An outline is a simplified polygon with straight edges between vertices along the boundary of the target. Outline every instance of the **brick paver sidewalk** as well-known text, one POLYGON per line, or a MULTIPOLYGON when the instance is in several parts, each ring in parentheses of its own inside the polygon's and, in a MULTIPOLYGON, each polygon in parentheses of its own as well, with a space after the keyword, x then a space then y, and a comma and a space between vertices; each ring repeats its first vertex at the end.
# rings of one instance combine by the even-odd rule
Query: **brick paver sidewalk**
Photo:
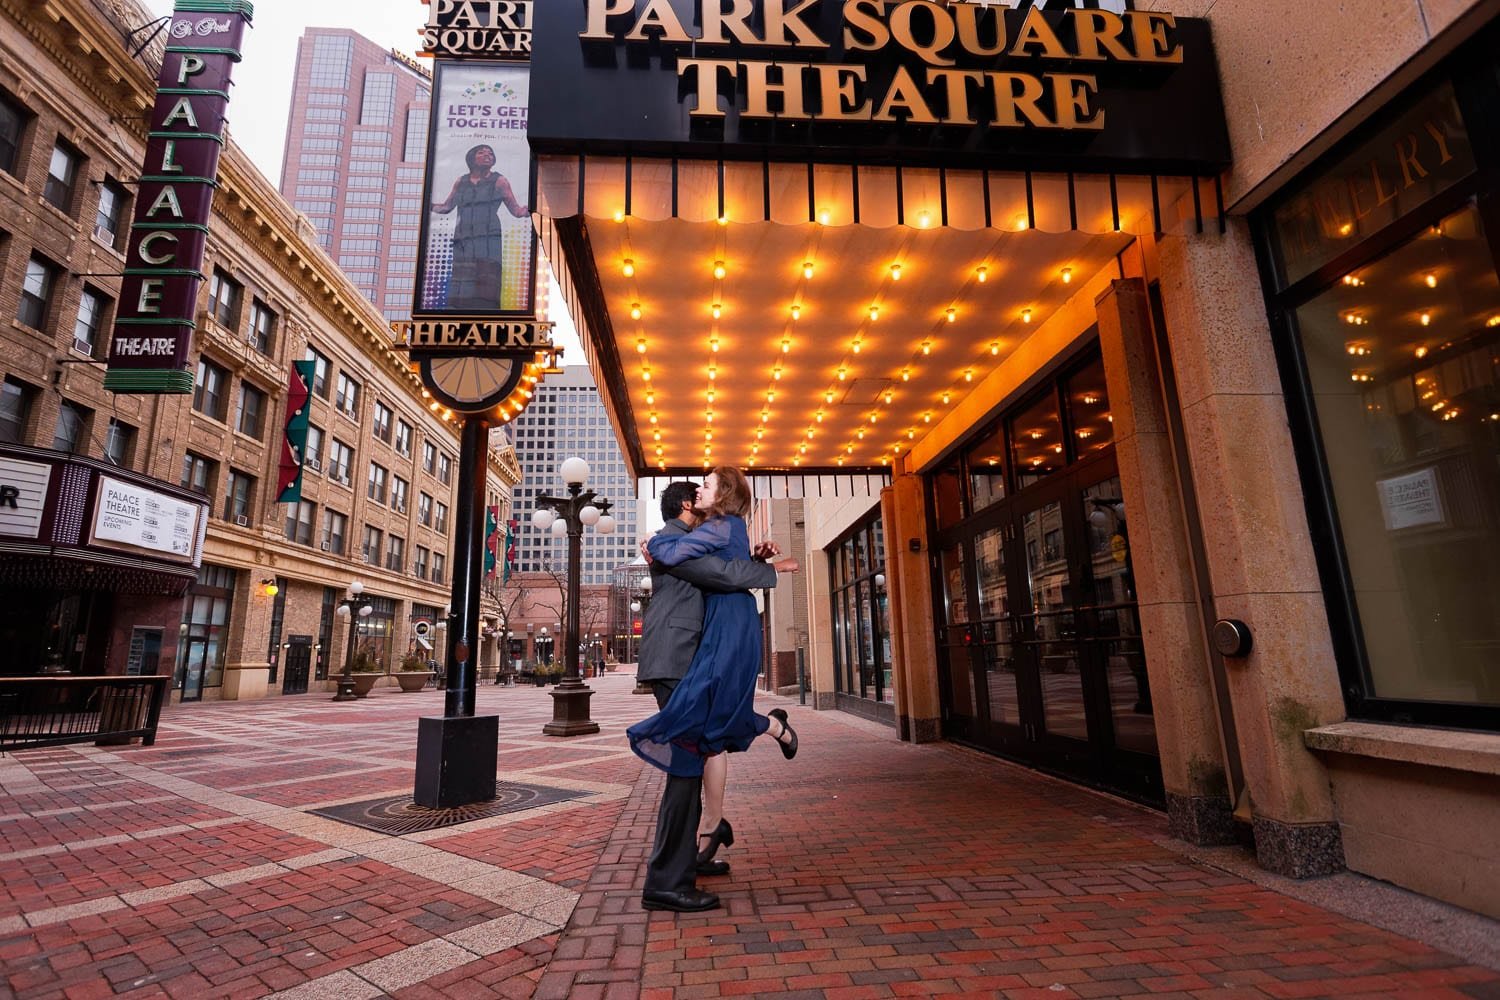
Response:
POLYGON ((737 832, 730 876, 703 882, 723 895, 725 909, 701 915, 645 914, 637 898, 662 778, 628 753, 622 730, 652 708, 625 674, 592 681, 598 736, 562 740, 541 735, 552 698, 537 688, 481 688, 479 710, 501 715, 501 780, 570 791, 578 797, 442 829, 392 837, 312 814, 311 809, 410 792, 417 717, 441 712, 442 694, 383 691, 355 705, 333 704, 323 695, 171 708, 155 748, 32 750, 0 759, 0 995, 30 1000, 111 996, 238 997, 712 997, 754 993, 829 999, 910 996, 1500 997, 1500 972, 1189 859, 1165 838, 1162 817, 952 746, 899 744, 887 729, 840 714, 791 709, 804 749, 789 763, 769 743, 733 760, 728 812, 737 832))

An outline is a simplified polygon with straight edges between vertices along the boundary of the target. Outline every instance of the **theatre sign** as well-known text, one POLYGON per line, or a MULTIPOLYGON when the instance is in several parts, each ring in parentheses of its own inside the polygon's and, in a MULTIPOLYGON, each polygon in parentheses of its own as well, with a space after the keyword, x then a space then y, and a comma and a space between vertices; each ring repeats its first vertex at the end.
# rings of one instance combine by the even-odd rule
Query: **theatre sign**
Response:
POLYGON ((244 31, 252 19, 252 5, 242 0, 178 0, 169 21, 167 46, 158 79, 157 97, 150 115, 146 156, 137 196, 119 304, 104 383, 108 390, 135 393, 192 393, 194 376, 189 367, 191 342, 224 127, 232 68, 239 60, 244 31))
POLYGON ((586 141, 589 151, 692 156, 692 146, 713 142, 727 159, 837 159, 962 167, 1214 174, 1230 161, 1216 65, 1207 22, 1161 12, 1079 6, 885 0, 580 0, 536 7, 531 138, 538 152, 568 152, 586 141))

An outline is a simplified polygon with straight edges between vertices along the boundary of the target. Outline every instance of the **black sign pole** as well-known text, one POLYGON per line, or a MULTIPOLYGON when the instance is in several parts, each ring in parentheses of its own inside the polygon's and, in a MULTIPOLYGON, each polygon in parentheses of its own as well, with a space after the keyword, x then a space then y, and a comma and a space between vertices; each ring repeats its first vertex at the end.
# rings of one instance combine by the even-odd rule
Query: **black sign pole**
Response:
POLYGON ((445 709, 443 717, 421 717, 419 724, 414 802, 428 808, 449 808, 495 798, 498 744, 498 715, 476 716, 477 672, 475 663, 480 641, 480 599, 482 583, 488 424, 484 413, 467 414, 461 436, 454 544, 454 576, 445 652, 446 674, 445 709))

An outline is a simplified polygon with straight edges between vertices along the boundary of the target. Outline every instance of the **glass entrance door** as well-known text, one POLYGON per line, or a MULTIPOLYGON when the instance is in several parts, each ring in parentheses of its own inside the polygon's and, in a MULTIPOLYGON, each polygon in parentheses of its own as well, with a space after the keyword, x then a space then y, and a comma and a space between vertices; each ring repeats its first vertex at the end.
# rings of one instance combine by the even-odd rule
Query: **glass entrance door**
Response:
POLYGON ((1160 802, 1163 795, 1130 555, 1129 522, 1112 453, 1054 475, 943 534, 938 555, 945 616, 938 630, 947 736, 1148 801, 1160 802))

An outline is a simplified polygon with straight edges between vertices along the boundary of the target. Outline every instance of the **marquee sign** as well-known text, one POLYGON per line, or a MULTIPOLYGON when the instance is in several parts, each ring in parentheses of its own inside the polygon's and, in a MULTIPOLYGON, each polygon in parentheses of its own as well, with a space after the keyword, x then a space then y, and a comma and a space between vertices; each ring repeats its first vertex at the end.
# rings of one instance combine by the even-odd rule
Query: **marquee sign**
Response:
POLYGON ((112 391, 149 394, 190 393, 194 387, 189 354, 219 159, 233 65, 239 61, 243 35, 252 18, 252 4, 243 0, 178 0, 170 20, 169 39, 159 76, 156 101, 150 115, 146 156, 137 195, 119 303, 104 386, 112 391))
POLYGON ((531 48, 533 0, 429 0, 429 19, 422 31, 422 55, 441 57, 482 57, 494 59, 529 60, 531 48))
POLYGON ((1079 6, 889 0, 578 0, 537 6, 530 138, 537 152, 626 153, 737 158, 837 159, 946 166, 1129 172, 1218 173, 1230 160, 1216 65, 1207 22, 1154 11, 1079 6))

